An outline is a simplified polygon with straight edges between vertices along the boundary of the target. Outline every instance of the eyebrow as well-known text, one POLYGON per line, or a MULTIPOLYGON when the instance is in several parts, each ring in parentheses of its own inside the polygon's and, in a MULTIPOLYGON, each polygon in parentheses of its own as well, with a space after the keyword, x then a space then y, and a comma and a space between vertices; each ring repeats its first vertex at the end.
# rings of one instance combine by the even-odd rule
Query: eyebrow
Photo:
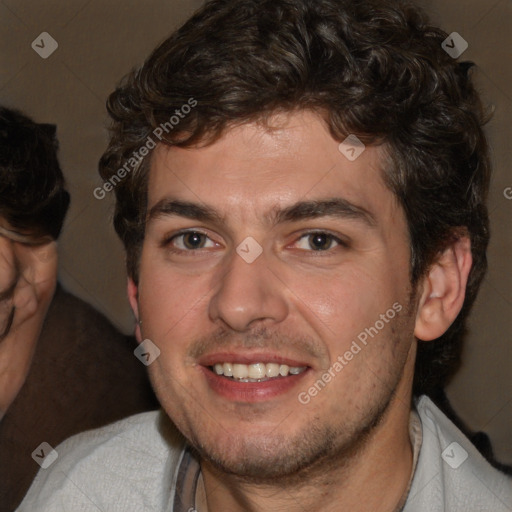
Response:
POLYGON ((338 198, 323 200, 302 201, 281 210, 276 209, 271 215, 274 224, 282 222, 292 222, 329 216, 354 220, 361 221, 370 227, 376 226, 377 222, 375 217, 371 212, 364 208, 354 204, 343 198, 338 198))
POLYGON ((151 208, 147 216, 147 221, 166 216, 178 216, 205 222, 220 222, 224 219, 213 208, 186 201, 167 199, 162 199, 151 208))
MULTIPOLYGON (((269 224, 274 225, 286 222, 293 222, 324 217, 334 217, 359 221, 370 227, 375 227, 377 223, 375 216, 368 210, 345 199, 337 197, 321 200, 301 201, 284 208, 275 207, 265 215, 265 219, 269 224)), ((171 199, 167 198, 160 201, 151 208, 147 217, 147 221, 166 216, 178 216, 203 222, 222 223, 226 218, 209 206, 201 205, 191 202, 171 199)))

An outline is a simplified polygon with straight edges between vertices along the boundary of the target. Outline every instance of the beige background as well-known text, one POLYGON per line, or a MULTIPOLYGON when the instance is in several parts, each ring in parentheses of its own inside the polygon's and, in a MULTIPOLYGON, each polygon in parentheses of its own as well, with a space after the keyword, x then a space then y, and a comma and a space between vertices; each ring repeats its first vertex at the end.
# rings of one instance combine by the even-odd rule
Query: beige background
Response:
MULTIPOLYGON (((114 0, 75 0, 59 1, 1 0, 0 8, 0 103, 21 109, 38 121, 57 123, 61 146, 60 159, 73 198, 60 245, 60 280, 67 288, 105 313, 121 329, 130 333, 133 322, 125 297, 125 278, 122 249, 111 227, 112 203, 108 198, 100 201, 93 197, 93 189, 100 184, 96 169, 98 159, 106 145, 106 127, 105 99, 120 78, 131 68, 141 63, 145 56, 202 2, 198 0, 151 0, 143 2, 114 0), (50 33, 60 47, 47 59, 43 59, 31 49, 31 42, 43 31, 50 33)), ((504 190, 512 185, 511 159, 512 80, 512 2, 508 0, 472 0, 463 2, 450 0, 423 0, 434 21, 450 33, 456 30, 469 42, 469 48, 463 56, 479 64, 478 82, 486 100, 496 108, 495 116, 488 129, 494 150, 495 170, 490 198, 493 237, 489 252, 490 271, 482 288, 470 325, 463 366, 447 392, 458 412, 473 428, 486 431, 490 436, 499 459, 512 464, 512 241, 511 232, 512 200, 505 199, 504 190)))

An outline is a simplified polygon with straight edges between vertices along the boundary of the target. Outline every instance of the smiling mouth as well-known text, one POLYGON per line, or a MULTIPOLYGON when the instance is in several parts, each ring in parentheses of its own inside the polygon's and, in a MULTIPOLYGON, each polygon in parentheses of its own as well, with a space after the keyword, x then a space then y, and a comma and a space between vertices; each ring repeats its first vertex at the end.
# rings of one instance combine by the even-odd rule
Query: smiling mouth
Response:
POLYGON ((208 368, 217 375, 236 382, 263 382, 272 380, 285 378, 293 375, 297 375, 305 371, 308 367, 291 367, 285 364, 273 363, 262 363, 247 364, 224 362, 226 363, 216 363, 208 368))

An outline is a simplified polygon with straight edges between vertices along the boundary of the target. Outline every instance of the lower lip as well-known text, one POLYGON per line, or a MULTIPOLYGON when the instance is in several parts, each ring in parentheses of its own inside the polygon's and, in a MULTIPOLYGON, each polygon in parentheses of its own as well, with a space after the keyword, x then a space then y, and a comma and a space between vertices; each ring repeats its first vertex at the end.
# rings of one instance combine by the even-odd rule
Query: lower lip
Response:
POLYGON ((204 375, 211 389, 221 396, 231 401, 240 402, 259 402, 266 401, 288 392, 300 383, 304 377, 309 372, 309 368, 299 374, 276 378, 260 382, 240 382, 217 375, 206 367, 199 366, 204 375))

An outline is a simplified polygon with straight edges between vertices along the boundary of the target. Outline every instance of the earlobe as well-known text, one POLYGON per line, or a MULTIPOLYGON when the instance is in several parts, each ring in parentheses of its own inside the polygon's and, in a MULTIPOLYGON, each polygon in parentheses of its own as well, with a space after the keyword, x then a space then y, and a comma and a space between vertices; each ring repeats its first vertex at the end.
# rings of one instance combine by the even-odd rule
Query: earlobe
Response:
POLYGON ((135 331, 135 336, 139 344, 142 340, 142 336, 140 326, 141 324, 139 315, 138 300, 138 287, 135 283, 132 278, 128 278, 127 285, 127 292, 130 305, 133 312, 136 320, 135 331))
POLYGON ((423 280, 418 307, 414 334, 419 340, 428 341, 438 338, 446 331, 456 318, 462 308, 464 302, 468 277, 472 265, 471 244, 468 236, 462 236, 453 242, 438 256, 423 280))

